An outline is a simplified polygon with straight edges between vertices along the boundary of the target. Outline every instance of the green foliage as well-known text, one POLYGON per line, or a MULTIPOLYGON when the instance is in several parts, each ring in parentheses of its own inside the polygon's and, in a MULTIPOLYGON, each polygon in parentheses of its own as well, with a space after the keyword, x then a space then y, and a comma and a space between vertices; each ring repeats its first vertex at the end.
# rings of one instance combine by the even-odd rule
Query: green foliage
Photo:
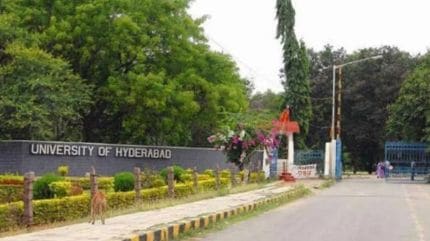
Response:
POLYGON ((157 178, 153 179, 151 186, 153 188, 162 187, 160 186, 165 186, 166 184, 165 180, 161 177, 155 177, 157 178))
MULTIPOLYGON (((110 191, 113 190, 114 184, 114 178, 112 177, 97 177, 96 181, 97 179, 98 188, 106 191, 110 191)), ((67 178, 64 180, 71 181, 74 185, 82 187, 85 190, 90 190, 91 187, 89 178, 67 178)))
POLYGON ((64 180, 64 178, 57 175, 53 173, 49 173, 44 175, 35 181, 33 187, 33 193, 34 199, 46 199, 53 198, 54 194, 50 188, 49 185, 54 182, 64 180))
POLYGON ((24 179, 24 177, 22 176, 11 174, 3 174, 5 175, 0 175, 0 185, 23 185, 24 179))
POLYGON ((220 174, 220 177, 223 178, 230 178, 231 177, 231 173, 230 170, 222 170, 220 174))
POLYGON ((116 174, 114 177, 114 188, 115 192, 124 192, 129 191, 134 189, 134 177, 133 173, 129 172, 123 172, 116 174))
POLYGON ((212 179, 213 177, 209 175, 205 174, 199 174, 198 177, 198 181, 202 181, 212 179))
POLYGON ((187 173, 183 173, 181 176, 182 183, 183 182, 190 182, 194 179, 193 178, 192 174, 187 173))
POLYGON ((5 139, 25 139, 58 140, 78 139, 80 135, 79 129, 82 124, 82 114, 86 111, 90 101, 89 94, 91 87, 71 71, 69 64, 60 58, 56 58, 47 52, 36 47, 27 47, 21 44, 15 43, 7 46, 4 53, 9 61, 0 64, 0 94, 2 98, 0 105, 0 138, 5 139))
POLYGON ((277 38, 281 40, 283 51, 283 59, 284 65, 283 72, 284 76, 283 84, 285 92, 283 104, 281 107, 282 110, 288 104, 292 110, 292 119, 299 122, 300 129, 300 133, 296 139, 296 143, 298 143, 299 148, 305 148, 305 139, 308 133, 310 120, 312 117, 312 112, 310 95, 309 74, 309 62, 305 45, 302 40, 299 45, 294 31, 295 17, 295 11, 290 0, 277 0, 276 6, 278 23, 277 28, 277 38))
POLYGON ((265 179, 265 173, 263 172, 253 172, 251 173, 250 174, 250 182, 253 183, 259 183, 264 181, 265 179))
POLYGON ((413 70, 401 87, 400 93, 397 99, 390 107, 390 115, 387 124, 387 129, 392 138, 397 139, 411 141, 417 141, 430 142, 430 61, 430 53, 428 53, 421 61, 420 65, 413 70))
POLYGON ((249 82, 241 78, 237 67, 230 56, 210 50, 207 40, 204 36, 202 25, 205 19, 193 19, 188 13, 189 1, 160 1, 156 0, 136 1, 110 0, 78 1, 59 0, 54 2, 34 1, 2 1, 0 15, 0 81, 0 93, 4 101, 0 105, 0 137, 22 139, 76 140, 121 143, 207 146, 206 137, 223 123, 222 118, 213 119, 223 113, 245 112, 248 105, 249 82))
POLYGON ((23 186, 7 185, 0 185, 0 204, 14 202, 21 200, 22 200, 23 188, 23 186))
POLYGON ((64 166, 59 166, 57 169, 57 171, 59 175, 64 177, 68 175, 69 171, 69 167, 66 165, 62 165, 64 166))
POLYGON ((208 175, 210 177, 214 177, 215 175, 214 171, 211 169, 207 169, 205 170, 204 170, 203 174, 208 175))
POLYGON ((330 66, 382 54, 384 58, 377 60, 371 60, 346 66, 342 70, 343 87, 342 102, 341 136, 345 151, 350 153, 350 164, 353 170, 372 170, 372 165, 383 158, 384 143, 387 139, 387 134, 384 130, 384 126, 389 114, 387 107, 394 102, 399 93, 400 87, 409 72, 416 64, 416 59, 409 54, 394 47, 385 46, 378 48, 361 49, 349 55, 344 49, 335 49, 330 46, 325 46, 324 50, 317 52, 310 50, 311 68, 312 103, 314 111, 310 129, 311 134, 307 139, 308 146, 317 149, 323 149, 326 141, 330 138, 331 115, 332 77, 332 69, 320 70, 326 66, 330 66))
MULTIPOLYGON (((183 182, 182 177, 182 175, 186 173, 184 169, 182 167, 175 165, 173 166, 174 180, 175 180, 179 182, 183 182)), ((167 180, 168 168, 164 168, 164 169, 160 171, 160 176, 162 176, 167 183, 167 180)))
POLYGON ((55 181, 51 183, 50 182, 49 187, 50 191, 54 194, 54 197, 59 198, 61 198, 70 195, 72 187, 72 183, 68 181, 55 181))
MULTIPOLYGON (((84 195, 45 200, 37 200, 33 202, 34 216, 34 225, 40 225, 77 219, 89 216, 90 198, 88 194, 84 195)), ((21 216, 23 212, 23 202, 15 202, 5 205, 0 205, 0 231, 8 231, 20 227, 21 220, 21 216)), ((115 192, 107 193, 108 209, 120 209, 127 208, 135 204, 135 191, 129 191, 127 192, 115 192)), ((145 189, 141 191, 143 201, 154 201, 167 198, 167 186, 145 189)), ((180 183, 175 186, 175 193, 177 198, 182 198, 194 194, 192 181, 187 183, 180 183)), ((205 191, 215 190, 215 181, 212 177, 212 179, 199 182, 199 192, 205 191)), ((221 188, 227 188, 229 185, 229 179, 220 178, 221 188)))

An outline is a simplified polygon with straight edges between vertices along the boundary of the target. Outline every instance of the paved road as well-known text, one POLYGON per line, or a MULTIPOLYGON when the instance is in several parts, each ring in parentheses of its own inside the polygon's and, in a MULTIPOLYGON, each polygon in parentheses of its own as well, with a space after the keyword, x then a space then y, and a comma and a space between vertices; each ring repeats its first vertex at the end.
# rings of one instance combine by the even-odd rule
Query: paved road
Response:
POLYGON ((383 180, 373 179, 354 179, 344 180, 334 186, 311 197, 281 207, 249 220, 235 224, 221 232, 210 234, 203 238, 195 238, 191 240, 220 241, 276 240, 295 241, 384 241, 430 241, 430 185, 420 184, 411 184, 407 182, 387 182, 383 180))

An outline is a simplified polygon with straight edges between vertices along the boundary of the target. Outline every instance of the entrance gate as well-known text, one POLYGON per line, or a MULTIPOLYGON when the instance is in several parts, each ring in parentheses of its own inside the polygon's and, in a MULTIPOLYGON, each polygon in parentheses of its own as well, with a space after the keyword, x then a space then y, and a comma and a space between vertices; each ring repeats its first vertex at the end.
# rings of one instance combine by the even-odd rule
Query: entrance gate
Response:
POLYGON ((429 146, 424 143, 417 143, 395 142, 385 142, 385 160, 390 162, 392 168, 389 172, 388 178, 408 178, 412 177, 412 173, 414 173, 414 178, 422 179, 430 173, 430 155, 429 146))
POLYGON ((299 150, 295 152, 294 163, 296 165, 303 165, 316 164, 317 172, 317 174, 321 176, 324 175, 324 151, 320 150, 299 150))

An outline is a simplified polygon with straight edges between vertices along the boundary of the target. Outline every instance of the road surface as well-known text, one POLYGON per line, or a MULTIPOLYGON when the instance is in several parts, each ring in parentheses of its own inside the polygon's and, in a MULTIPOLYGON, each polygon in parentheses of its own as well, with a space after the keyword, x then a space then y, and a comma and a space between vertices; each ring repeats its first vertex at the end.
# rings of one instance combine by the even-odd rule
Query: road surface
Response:
POLYGON ((210 234, 205 237, 195 238, 189 240, 220 241, 247 241, 252 240, 259 241, 268 240, 275 241, 279 240, 292 241, 381 241, 430 241, 430 185, 411 183, 407 181, 388 181, 371 178, 369 179, 350 179, 344 180, 329 189, 320 192, 313 196, 295 202, 270 211, 259 216, 233 225, 219 232, 210 234))

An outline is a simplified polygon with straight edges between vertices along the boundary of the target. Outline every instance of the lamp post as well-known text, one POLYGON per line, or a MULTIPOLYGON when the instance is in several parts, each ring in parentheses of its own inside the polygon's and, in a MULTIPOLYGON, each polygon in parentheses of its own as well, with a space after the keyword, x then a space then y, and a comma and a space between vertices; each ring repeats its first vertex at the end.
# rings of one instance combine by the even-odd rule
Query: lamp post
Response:
MULTIPOLYGON (((341 82, 342 68, 345 66, 362 62, 369 60, 379 59, 382 58, 382 55, 374 56, 353 61, 352 61, 338 65, 333 65, 332 68, 333 73, 332 94, 332 119, 330 136, 331 138, 331 143, 327 143, 326 145, 325 172, 324 170, 325 175, 330 175, 337 179, 341 178, 341 153, 340 130, 341 101, 341 82), (335 125, 336 121, 335 113, 336 105, 335 94, 336 76, 336 72, 337 68, 339 71, 338 95, 337 116, 337 130, 335 125)), ((322 69, 326 69, 330 67, 326 67, 322 69)))
MULTIPOLYGON (((382 58, 382 55, 376 55, 378 56, 374 56, 357 60, 345 63, 338 65, 333 65, 332 67, 333 73, 332 94, 332 113, 331 134, 331 140, 335 140, 337 138, 335 134, 338 134, 338 138, 340 138, 340 120, 338 120, 338 123, 339 133, 336 132, 335 119, 335 94, 336 74, 336 69, 339 69, 339 74, 341 75, 342 68, 345 66, 362 62, 369 60, 373 60, 382 58)), ((341 77, 340 75, 339 82, 339 92, 340 92, 341 82, 341 77)), ((340 93, 338 95, 338 104, 340 104, 340 93)), ((338 109, 338 114, 340 118, 340 106, 338 109)))

